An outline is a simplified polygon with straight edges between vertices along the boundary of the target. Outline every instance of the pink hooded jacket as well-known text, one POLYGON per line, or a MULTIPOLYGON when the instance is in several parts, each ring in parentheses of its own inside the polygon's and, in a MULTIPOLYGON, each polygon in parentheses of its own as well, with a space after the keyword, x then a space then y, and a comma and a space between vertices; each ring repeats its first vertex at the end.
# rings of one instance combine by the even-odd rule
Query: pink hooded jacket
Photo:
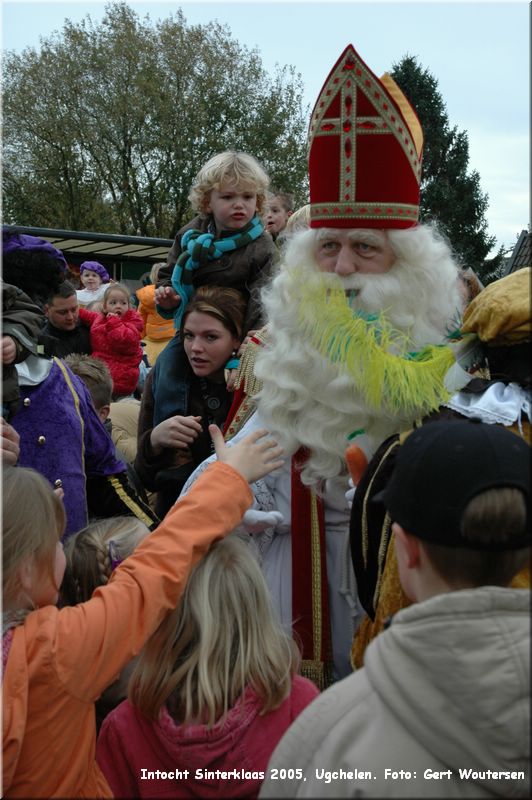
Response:
POLYGON ((177 798, 256 797, 266 773, 268 762, 278 742, 294 720, 309 703, 320 694, 316 686, 306 678, 294 676, 290 694, 279 708, 261 716, 261 701, 251 689, 246 690, 243 702, 239 701, 229 712, 224 722, 218 723, 209 731, 205 725, 176 725, 165 708, 156 722, 151 721, 126 700, 105 718, 97 743, 97 760, 116 797, 163 798, 177 798))

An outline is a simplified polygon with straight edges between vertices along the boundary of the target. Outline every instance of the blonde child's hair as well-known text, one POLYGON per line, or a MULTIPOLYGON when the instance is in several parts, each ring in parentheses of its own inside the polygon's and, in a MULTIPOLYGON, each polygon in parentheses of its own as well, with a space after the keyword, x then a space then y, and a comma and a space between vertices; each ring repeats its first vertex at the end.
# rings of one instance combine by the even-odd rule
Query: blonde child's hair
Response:
MULTIPOLYGON (((40 571, 54 582, 54 566, 57 543, 65 529, 66 517, 62 501, 54 492, 49 482, 38 472, 29 468, 8 466, 4 466, 2 479, 3 499, 2 556, 3 600, 5 606, 21 594, 21 586, 19 578, 20 566, 33 559, 40 571)), ((33 607, 32 600, 28 597, 28 609, 33 607)))
POLYGON ((289 218, 286 225, 285 230, 286 234, 301 230, 307 230, 310 226, 310 213, 311 207, 309 203, 297 209, 289 218))
POLYGON ((108 297, 112 292, 117 290, 121 292, 126 297, 128 302, 128 306, 132 305, 131 304, 130 299, 130 292, 128 288, 123 284, 116 282, 110 284, 105 291, 102 300, 104 309, 107 304, 108 297))
POLYGON ((257 213, 262 214, 265 207, 269 178, 259 162, 252 156, 243 152, 227 151, 212 157, 199 171, 190 190, 188 198, 193 209, 199 213, 205 213, 211 191, 214 189, 218 190, 223 183, 253 190, 257 195, 257 213))
POLYGON ((156 719, 165 703, 172 717, 181 725, 199 721, 211 727, 231 709, 247 687, 252 688, 262 701, 262 714, 278 707, 289 694, 292 678, 299 666, 299 652, 294 642, 275 619, 267 586, 257 562, 247 543, 234 534, 216 542, 191 573, 179 605, 161 624, 145 646, 129 685, 129 699, 147 718, 156 719))
POLYGON ((163 266, 166 266, 166 262, 156 262, 152 267, 149 276, 149 278, 152 284, 156 285, 158 279, 158 275, 160 270, 163 266))
POLYGON ((73 605, 89 600, 96 588, 107 584, 114 569, 122 561, 132 554, 136 547, 150 532, 146 525, 134 517, 117 517, 100 520, 92 523, 77 533, 68 538, 65 544, 66 567, 61 592, 62 601, 67 605, 73 605))

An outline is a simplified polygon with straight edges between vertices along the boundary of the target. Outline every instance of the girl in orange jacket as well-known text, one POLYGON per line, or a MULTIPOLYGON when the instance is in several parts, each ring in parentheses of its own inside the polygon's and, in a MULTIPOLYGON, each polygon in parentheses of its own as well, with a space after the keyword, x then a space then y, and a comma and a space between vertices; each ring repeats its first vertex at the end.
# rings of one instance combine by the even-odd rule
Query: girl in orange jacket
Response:
POLYGON ((72 607, 55 607, 66 562, 60 541, 65 519, 62 504, 44 478, 32 470, 16 467, 5 467, 3 477, 3 797, 113 797, 109 787, 95 761, 96 736, 94 702, 142 647, 169 611, 175 608, 192 568, 213 542, 234 528, 253 499, 247 481, 254 481, 280 465, 280 450, 264 429, 238 445, 226 446, 219 428, 210 426, 219 461, 207 469, 192 491, 174 506, 156 531, 142 541, 131 556, 118 566, 107 585, 97 588, 90 600, 72 607))

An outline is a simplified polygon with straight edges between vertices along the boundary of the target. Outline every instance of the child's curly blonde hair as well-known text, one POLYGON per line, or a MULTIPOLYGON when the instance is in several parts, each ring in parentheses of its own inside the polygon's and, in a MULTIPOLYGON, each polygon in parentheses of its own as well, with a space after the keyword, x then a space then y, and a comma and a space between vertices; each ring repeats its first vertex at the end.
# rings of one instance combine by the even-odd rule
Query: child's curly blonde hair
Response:
POLYGON ((269 177, 256 159, 252 156, 243 152, 227 151, 212 157, 199 171, 190 190, 188 198, 193 209, 199 213, 205 213, 212 189, 218 190, 223 183, 249 189, 257 193, 257 213, 262 214, 265 207, 267 192, 269 184, 269 177))

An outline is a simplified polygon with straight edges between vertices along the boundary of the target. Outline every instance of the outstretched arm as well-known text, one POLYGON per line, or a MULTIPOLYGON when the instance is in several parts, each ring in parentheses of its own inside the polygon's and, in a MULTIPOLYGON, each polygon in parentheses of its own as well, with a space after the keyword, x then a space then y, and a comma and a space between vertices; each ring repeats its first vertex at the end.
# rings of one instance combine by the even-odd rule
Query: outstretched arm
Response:
POLYGON ((74 607, 67 607, 57 611, 54 651, 57 672, 76 697, 94 700, 124 666, 142 647, 168 610, 174 608, 183 590, 190 570, 213 542, 233 530, 250 504, 252 495, 247 482, 265 474, 279 465, 280 447, 264 432, 260 430, 228 449, 218 428, 210 426, 221 463, 213 464, 199 480, 188 495, 176 503, 156 530, 142 541, 133 554, 118 567, 107 585, 97 589, 90 600, 74 607), (84 658, 84 673, 79 675, 80 652, 84 658), (131 619, 135 620, 134 629, 130 624, 131 619))
POLYGON ((92 311, 80 306, 78 311, 79 319, 90 328, 100 316, 100 312, 92 311))
POLYGON ((252 433, 237 443, 232 445, 226 444, 222 433, 216 425, 210 425, 209 429, 215 448, 218 460, 228 464, 238 471, 250 484, 282 466, 284 462, 281 458, 283 450, 270 435, 267 429, 262 428, 252 433))

